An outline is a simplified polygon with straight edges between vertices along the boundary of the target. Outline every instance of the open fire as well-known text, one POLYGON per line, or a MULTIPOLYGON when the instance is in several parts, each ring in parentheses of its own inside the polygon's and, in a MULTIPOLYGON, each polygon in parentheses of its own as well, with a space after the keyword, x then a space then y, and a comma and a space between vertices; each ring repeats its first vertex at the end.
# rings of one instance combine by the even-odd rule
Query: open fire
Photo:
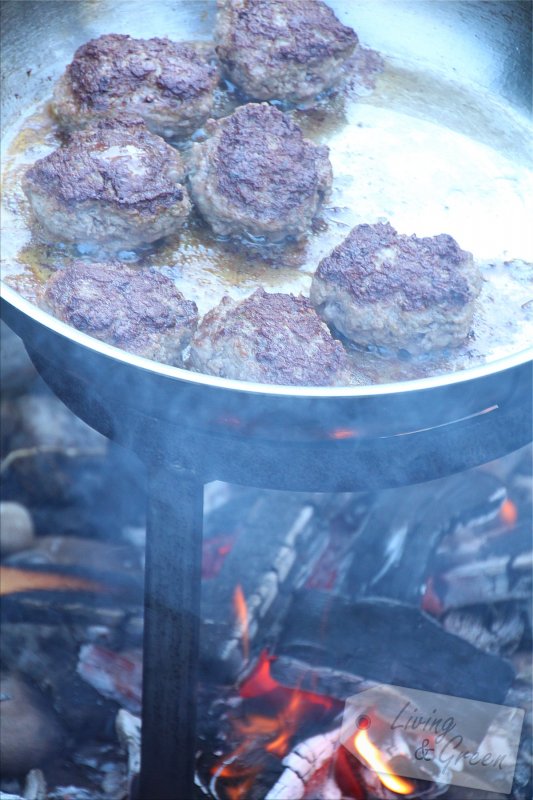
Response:
POLYGON ((229 738, 240 743, 211 768, 213 779, 211 786, 215 797, 226 797, 230 800, 245 800, 258 775, 265 767, 269 755, 282 759, 287 755, 297 736, 317 725, 330 723, 335 713, 340 711, 339 706, 332 699, 308 692, 284 687, 272 677, 270 666, 273 658, 265 651, 260 654, 258 661, 252 672, 241 684, 238 691, 242 701, 234 713, 230 713, 228 722, 230 727, 229 738))
MULTIPOLYGON (((529 610, 531 599, 531 458, 530 449, 469 473, 424 485, 376 493, 331 496, 211 486, 206 498, 202 568, 201 676, 198 693, 197 796, 222 800, 393 800, 398 797, 463 799, 465 795, 428 774, 428 781, 405 777, 403 767, 409 751, 401 737, 386 743, 375 720, 369 728, 363 718, 348 736, 342 722, 347 699, 376 683, 415 688, 527 709, 511 800, 529 800, 532 785, 527 753, 531 727, 531 674, 526 664, 531 645, 529 610)), ((25 776, 34 766, 42 769, 41 796, 50 800, 124 800, 135 785, 138 762, 142 675, 144 521, 127 520, 117 534, 116 516, 101 516, 98 537, 84 536, 74 502, 64 499, 54 507, 54 494, 69 482, 69 470, 95 470, 94 456, 68 457, 55 468, 38 456, 38 443, 22 442, 32 457, 6 463, 8 499, 25 502, 33 516, 37 534, 17 549, 1 554, 2 660, 8 676, 4 720, 12 705, 18 718, 22 693, 57 744, 44 754, 17 741, 19 758, 1 780, 0 789, 23 798, 25 776), (54 510, 52 526, 46 506, 54 510), (37 501, 28 491, 39 489, 37 501)), ((94 515, 94 496, 84 498, 91 510, 82 520, 94 515)), ((339 439, 355 433, 341 428, 334 433, 339 439)), ((479 792, 470 791, 468 800, 486 800, 479 792)), ((96 450, 90 440, 82 452, 96 450)))
MULTIPOLYGON (((340 701, 311 692, 284 687, 271 676, 271 665, 274 658, 264 651, 260 655, 252 672, 243 681, 237 690, 242 703, 228 713, 229 739, 238 742, 234 749, 219 759, 211 768, 210 790, 214 797, 232 800, 246 800, 262 771, 268 769, 269 756, 274 756, 283 761, 297 742, 308 737, 313 730, 332 731, 335 736, 327 740, 332 744, 331 751, 325 758, 317 760, 315 774, 303 797, 315 797, 320 783, 323 791, 328 786, 344 787, 343 797, 357 799, 367 797, 364 780, 360 776, 361 768, 348 751, 341 753, 342 743, 334 726, 342 710, 340 701)), ((354 735, 354 745, 362 760, 378 777, 382 785, 397 795, 414 795, 415 785, 394 774, 386 758, 372 741, 367 730, 363 728, 354 735)), ((269 793, 268 797, 276 797, 281 795, 269 793)))

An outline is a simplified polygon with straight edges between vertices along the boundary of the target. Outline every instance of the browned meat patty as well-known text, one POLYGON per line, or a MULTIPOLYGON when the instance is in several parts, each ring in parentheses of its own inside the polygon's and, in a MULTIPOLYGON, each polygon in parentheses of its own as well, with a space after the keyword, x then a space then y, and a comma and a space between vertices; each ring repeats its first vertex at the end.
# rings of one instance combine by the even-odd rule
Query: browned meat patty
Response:
POLYGON ((460 344, 469 332, 474 310, 474 302, 481 288, 481 277, 470 253, 461 250, 453 238, 445 234, 424 238, 398 234, 389 223, 370 225, 364 224, 355 227, 344 241, 321 261, 312 282, 310 297, 322 318, 351 340, 362 345, 373 345, 419 353, 460 344))
POLYGON ((76 262, 71 266, 55 273, 45 286, 44 303, 54 315, 81 331, 130 352, 161 362, 179 366, 183 366, 183 351, 189 344, 199 319, 196 304, 185 299, 169 278, 154 270, 138 270, 111 263, 88 264, 84 262, 76 262))
POLYGON ((77 49, 73 60, 55 87, 52 108, 60 122, 67 128, 80 128, 103 115, 112 116, 128 113, 139 114, 152 132, 168 138, 190 134, 209 117, 213 103, 213 93, 219 79, 213 51, 203 43, 182 43, 160 38, 136 39, 126 35, 110 34, 89 41, 77 49))
POLYGON ((215 37, 217 53, 231 81, 252 99, 282 99, 294 102, 311 98, 339 83, 342 78, 344 65, 355 49, 358 39, 354 31, 340 22, 330 8, 320 0, 218 0, 218 13, 215 37))
POLYGON ((144 242, 150 242, 175 232, 185 224, 191 205, 184 185, 185 173, 180 155, 161 138, 150 133, 139 118, 120 120, 100 120, 94 128, 73 133, 69 142, 34 164, 25 175, 23 187, 35 215, 45 228, 61 241, 104 243, 112 247, 133 247, 144 242))
POLYGON ((327 147, 315 145, 304 137, 299 127, 286 115, 268 104, 249 104, 239 108, 230 116, 207 125, 211 136, 206 142, 193 144, 189 178, 191 195, 200 212, 218 235, 243 235, 253 240, 262 238, 267 242, 280 242, 287 238, 302 239, 333 182, 327 147))
POLYGON ((295 385, 345 385, 349 381, 347 357, 342 345, 332 337, 327 327, 320 319, 307 299, 287 294, 274 293, 270 294, 259 288, 248 299, 238 302, 226 297, 202 319, 191 345, 190 366, 197 371, 233 379, 244 380, 270 384, 295 385))

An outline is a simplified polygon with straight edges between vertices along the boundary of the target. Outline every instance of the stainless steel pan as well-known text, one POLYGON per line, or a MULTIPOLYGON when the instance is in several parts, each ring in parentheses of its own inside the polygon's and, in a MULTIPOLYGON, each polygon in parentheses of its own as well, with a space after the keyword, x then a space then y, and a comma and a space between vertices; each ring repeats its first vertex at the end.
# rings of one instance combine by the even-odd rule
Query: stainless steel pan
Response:
MULTIPOLYGON (((300 448, 321 444, 324 466, 310 483, 339 489, 354 478, 338 474, 356 446, 368 455, 392 443, 404 443, 405 473, 389 476, 392 483, 421 477, 418 470, 407 465, 419 456, 416 443, 427 429, 434 430, 433 450, 445 448, 456 451, 466 430, 477 431, 472 440, 489 442, 491 429, 500 431, 492 450, 472 456, 472 462, 520 445, 530 437, 528 404, 531 379, 531 350, 527 341, 518 342, 512 351, 471 368, 444 372, 436 376, 400 382, 344 388, 303 388, 268 386, 206 376, 146 360, 95 340, 56 320, 4 284, 2 304, 4 318, 22 336, 34 361, 50 384, 92 424, 127 445, 136 438, 135 425, 144 426, 146 418, 175 426, 182 444, 173 455, 192 466, 190 452, 201 448, 201 468, 207 476, 245 480, 248 468, 236 469, 230 443, 237 442, 256 449, 266 442, 300 448), (452 429, 458 431, 458 441, 446 438, 452 429), (215 447, 204 444, 214 437, 215 447)), ((531 78, 531 5, 524 2, 462 2, 458 0, 376 0, 357 2, 332 2, 340 17, 354 26, 364 44, 380 52, 397 73, 410 68, 423 78, 424 86, 413 92, 397 92, 398 84, 392 86, 390 100, 414 118, 442 113, 442 124, 473 136, 482 135, 495 149, 518 148, 527 154, 526 117, 530 110, 531 78), (431 100, 423 107, 433 85, 444 86, 447 82, 456 89, 431 100), (469 109, 467 99, 477 94, 476 109, 469 109), (508 114, 508 124, 500 127, 502 110, 508 114)), ((7 131, 31 104, 50 97, 51 87, 80 43, 103 32, 125 32, 141 36, 164 35, 179 38, 209 37, 214 22, 214 2, 191 0, 146 3, 115 0, 69 1, 55 2, 3 2, 3 57, 4 93, 2 123, 7 131)), ((466 462, 450 452, 441 471, 461 468, 466 462)), ((385 454, 375 467, 382 477, 389 471, 385 454)), ((488 183, 485 190, 498 198, 498 187, 488 183)), ((276 465, 271 463, 269 480, 275 480, 276 465)), ((156 446, 165 449, 168 437, 156 446)))

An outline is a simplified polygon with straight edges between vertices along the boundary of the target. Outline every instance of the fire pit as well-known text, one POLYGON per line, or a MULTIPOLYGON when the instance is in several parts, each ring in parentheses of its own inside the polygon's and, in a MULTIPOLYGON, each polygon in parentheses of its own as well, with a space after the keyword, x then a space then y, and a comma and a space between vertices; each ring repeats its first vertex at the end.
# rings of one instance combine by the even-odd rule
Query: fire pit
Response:
MULTIPOLYGON (((210 484, 206 497, 203 542, 196 536, 202 580, 197 681, 191 709, 179 709, 190 726, 192 712, 196 717, 196 740, 192 750, 195 789, 181 789, 182 797, 252 798, 378 798, 411 797, 482 798, 487 794, 448 785, 446 777, 427 771, 426 780, 402 777, 402 738, 397 739, 394 752, 375 750, 376 731, 363 725, 357 734, 358 758, 343 745, 342 721, 346 700, 379 683, 529 709, 531 685, 525 665, 531 641, 527 617, 531 596, 531 451, 528 447, 483 467, 409 487, 338 494, 285 492, 210 484)), ((3 560, 4 666, 41 686, 44 676, 56 675, 49 689, 63 725, 83 733, 72 753, 78 773, 70 789, 49 797, 95 797, 90 781, 100 780, 97 765, 121 761, 109 723, 116 715, 119 738, 129 753, 129 777, 115 766, 100 790, 107 799, 130 787, 131 796, 179 797, 175 789, 143 789, 143 779, 154 787, 156 780, 150 771, 139 777, 140 715, 142 704, 142 562, 144 536, 127 526, 117 547, 116 534, 85 544, 78 534, 43 538, 3 560), (87 789, 73 788, 86 770, 87 789), (90 749, 93 736, 107 743, 90 749)), ((173 641, 157 639, 152 644, 158 673, 147 673, 167 701, 180 669, 191 681, 191 665, 170 657, 173 641)), ((175 746, 176 722, 143 710, 145 756, 161 758, 175 746)), ((527 717, 511 797, 526 798, 532 787, 526 757, 532 727, 527 717)), ((157 631, 159 610, 148 591, 148 630, 157 631)), ((58 779, 57 756, 42 764, 50 786, 58 779)), ((5 470, 11 481, 27 476, 13 455, 5 470)), ((52 402, 39 393, 34 402, 52 402)))

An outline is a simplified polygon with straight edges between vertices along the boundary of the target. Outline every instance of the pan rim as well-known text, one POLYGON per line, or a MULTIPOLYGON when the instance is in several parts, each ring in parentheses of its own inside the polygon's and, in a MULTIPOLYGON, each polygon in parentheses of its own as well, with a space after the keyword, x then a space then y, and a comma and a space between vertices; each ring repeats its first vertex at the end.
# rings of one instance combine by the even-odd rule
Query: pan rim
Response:
POLYGON ((268 384, 226 378, 195 372, 179 367, 161 363, 129 352, 84 333, 58 319, 22 296, 4 281, 0 281, 2 299, 34 322, 82 347, 108 358, 152 374, 184 383, 248 395, 265 395, 283 398, 323 399, 330 398, 345 399, 396 395, 449 387, 482 378, 489 377, 533 361, 533 346, 477 366, 458 371, 392 383, 340 387, 334 386, 300 386, 268 384))

